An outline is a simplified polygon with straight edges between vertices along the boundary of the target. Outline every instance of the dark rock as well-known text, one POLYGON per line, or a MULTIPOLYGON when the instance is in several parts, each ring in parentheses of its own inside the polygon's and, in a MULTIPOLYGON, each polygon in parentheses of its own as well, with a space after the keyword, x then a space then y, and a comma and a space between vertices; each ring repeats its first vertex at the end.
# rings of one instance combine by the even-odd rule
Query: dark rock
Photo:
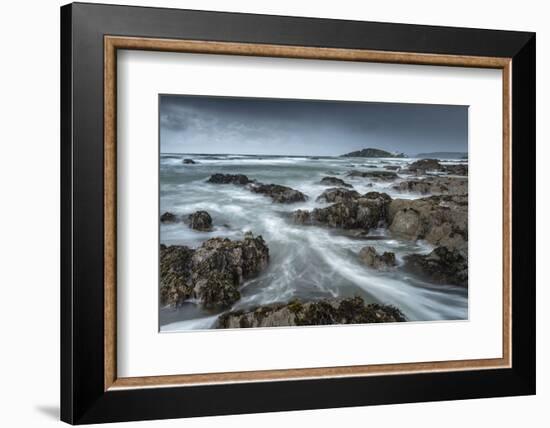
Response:
POLYGON ((365 193, 362 197, 362 198, 374 200, 380 200, 381 203, 385 203, 386 204, 391 203, 392 199, 388 194, 380 192, 372 191, 365 193))
POLYGON ((164 212, 160 217, 160 218, 161 223, 174 223, 178 220, 176 215, 170 212, 164 212))
POLYGON ((188 216, 189 223, 189 227, 195 230, 202 231, 212 231, 212 219, 207 211, 198 211, 193 213, 188 216))
POLYGON ((463 255, 467 254, 468 232, 468 195, 442 195, 412 200, 396 199, 387 205, 387 219, 390 231, 396 235, 411 240, 423 239, 436 246, 443 246, 461 251, 463 255))
POLYGON ((310 211, 306 210, 296 210, 291 213, 291 218, 295 223, 304 225, 313 224, 313 219, 310 211))
POLYGON ((467 287, 468 283, 468 262, 466 257, 457 250, 452 250, 445 247, 438 247, 427 255, 412 254, 405 257, 405 269, 411 272, 428 278, 432 281, 437 283, 455 285, 467 287))
POLYGON ((344 200, 324 208, 319 208, 310 212, 301 210, 295 211, 292 215, 293 220, 300 224, 321 224, 336 228, 349 229, 359 229, 368 230, 375 227, 386 221, 387 208, 391 200, 389 196, 383 193, 374 192, 370 192, 365 195, 357 199, 344 200))
POLYGON ((191 260, 194 250, 184 246, 170 246, 160 245, 160 301, 162 305, 167 305, 178 306, 185 300, 191 297, 193 288, 190 271, 191 260))
POLYGON ((408 170, 412 172, 423 173, 427 171, 441 171, 442 167, 437 159, 422 159, 412 163, 408 166, 408 170))
POLYGON ((201 247, 195 250, 180 246, 172 246, 168 247, 161 245, 160 257, 161 295, 161 304, 177 306, 190 297, 197 299, 203 307, 219 309, 229 307, 240 298, 239 286, 246 280, 259 274, 267 265, 269 258, 269 250, 261 236, 255 237, 248 233, 242 241, 230 241, 229 239, 213 238, 203 243, 201 247))
POLYGON ((404 192, 412 192, 424 194, 468 194, 468 178, 448 177, 428 177, 424 179, 406 180, 392 187, 393 189, 404 192))
POLYGON ((359 257, 363 263, 370 267, 374 269, 385 271, 390 269, 396 266, 396 260, 394 252, 384 252, 381 256, 377 253, 375 247, 369 246, 361 249, 359 253, 359 257))
POLYGON ((255 193, 259 193, 271 197, 272 200, 277 203, 288 203, 303 202, 307 200, 307 196, 299 191, 285 186, 274 184, 264 184, 258 183, 250 187, 250 190, 255 193))
POLYGON ((391 171, 382 170, 378 171, 359 171, 355 170, 347 173, 347 176, 352 177, 357 177, 368 178, 380 181, 390 181, 399 178, 399 177, 395 172, 391 171))
POLYGON ((196 164, 197 162, 192 159, 188 158, 184 158, 186 159, 183 159, 183 163, 186 164, 196 164))
POLYGON ((311 302, 303 302, 295 300, 285 304, 275 304, 262 306, 246 311, 241 310, 223 314, 218 318, 217 328, 243 328, 266 327, 330 325, 339 324, 358 324, 392 322, 402 322, 407 320, 400 310, 392 306, 373 303, 367 305, 361 297, 357 296, 353 298, 337 299, 328 299, 311 302))
POLYGON ((335 186, 346 187, 350 188, 354 187, 351 184, 347 183, 343 180, 336 177, 329 176, 327 177, 323 177, 320 182, 320 183, 324 185, 335 186))
POLYGON ((386 165, 385 164, 384 169, 393 171, 397 171, 401 169, 401 167, 396 165, 386 165))
POLYGON ((367 148, 361 150, 355 151, 342 155, 342 157, 356 157, 387 158, 403 158, 406 156, 402 153, 393 153, 385 151, 380 149, 371 148, 367 148))
POLYGON ((237 288, 247 279, 257 275, 266 267, 269 259, 269 250, 261 236, 255 237, 248 233, 243 241, 230 241, 229 239, 213 238, 207 241, 199 248, 194 253, 191 264, 191 277, 193 281, 193 294, 195 298, 199 299, 205 308, 225 308, 230 306, 241 297, 237 288))
POLYGON ((216 173, 211 176, 206 182, 217 184, 227 184, 244 185, 254 182, 245 175, 241 174, 226 174, 216 173))
POLYGON ((468 174, 468 165, 466 164, 454 164, 452 165, 445 165, 444 164, 443 169, 447 174, 461 176, 467 176, 468 174))
POLYGON ((324 191, 315 201, 322 202, 326 202, 333 203, 342 202, 359 198, 360 194, 357 191, 340 188, 331 188, 324 191))

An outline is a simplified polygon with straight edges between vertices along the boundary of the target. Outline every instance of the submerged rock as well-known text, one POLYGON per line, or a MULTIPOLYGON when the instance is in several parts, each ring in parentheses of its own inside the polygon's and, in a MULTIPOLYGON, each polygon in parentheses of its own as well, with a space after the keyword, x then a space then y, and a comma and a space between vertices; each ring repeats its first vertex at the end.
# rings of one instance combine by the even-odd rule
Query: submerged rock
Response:
POLYGON ((274 184, 266 184, 258 183, 250 187, 250 190, 255 193, 263 194, 270 197, 274 202, 279 203, 288 203, 303 202, 307 200, 307 196, 301 192, 292 188, 280 185, 274 184))
POLYGON ((468 262, 466 257, 457 250, 451 249, 444 247, 438 247, 427 255, 412 254, 405 257, 405 269, 419 275, 424 276, 437 283, 455 285, 467 287, 468 283, 468 262))
POLYGON ((361 297, 357 296, 353 298, 337 299, 328 299, 311 302, 303 302, 296 300, 286 304, 275 304, 263 306, 247 311, 234 311, 223 314, 218 318, 217 328, 241 328, 264 327, 299 326, 376 323, 389 322, 401 322, 407 320, 401 311, 393 306, 377 304, 366 304, 361 297))
POLYGON ((326 176, 328 177, 323 177, 320 182, 320 183, 324 185, 335 186, 346 187, 350 188, 354 187, 350 184, 339 178, 331 176, 326 176))
POLYGON ((392 187, 393 189, 404 192, 412 192, 424 194, 468 194, 468 178, 448 177, 428 177, 424 179, 406 180, 392 187))
POLYGON ((361 249, 359 253, 359 257, 363 263, 372 268, 383 271, 388 270, 396 266, 396 260, 394 252, 385 252, 381 255, 379 255, 374 247, 369 246, 361 249))
POLYGON ((347 189, 339 188, 331 188, 324 191, 315 201, 321 202, 325 202, 334 203, 347 201, 359 198, 360 194, 356 191, 347 189))
POLYGON ((391 181, 400 177, 394 172, 385 170, 375 171, 359 171, 355 170, 347 173, 347 176, 351 177, 355 177, 368 178, 380 181, 391 181))
POLYGON ((193 213, 188 216, 189 223, 189 227, 195 230, 202 231, 212 231, 212 219, 207 211, 198 211, 193 213))
POLYGON ((468 195, 443 195, 411 200, 397 199, 388 204, 387 217, 390 231, 396 235, 411 240, 423 239, 436 246, 445 246, 451 249, 456 249, 467 255, 468 229, 468 195))
POLYGON ((195 250, 180 246, 167 247, 161 244, 161 255, 160 259, 161 273, 161 304, 177 306, 190 297, 197 299, 203 307, 217 309, 229 307, 240 298, 239 286, 246 280, 257 275, 267 266, 269 258, 269 250, 261 236, 254 237, 250 232, 242 241, 232 241, 228 239, 214 238, 208 240, 195 250))
POLYGON ((170 212, 164 212, 160 217, 160 218, 161 223, 174 223, 178 220, 176 215, 170 212))
POLYGON ((400 166, 396 165, 386 165, 385 164, 384 169, 392 171, 398 171, 402 168, 400 166))
POLYGON ((197 162, 192 159, 188 158, 184 158, 186 159, 183 159, 183 163, 186 164, 196 164, 197 162))
POLYGON ((217 184, 227 184, 244 185, 254 182, 245 175, 241 174, 226 174, 216 173, 211 176, 206 182, 217 184))

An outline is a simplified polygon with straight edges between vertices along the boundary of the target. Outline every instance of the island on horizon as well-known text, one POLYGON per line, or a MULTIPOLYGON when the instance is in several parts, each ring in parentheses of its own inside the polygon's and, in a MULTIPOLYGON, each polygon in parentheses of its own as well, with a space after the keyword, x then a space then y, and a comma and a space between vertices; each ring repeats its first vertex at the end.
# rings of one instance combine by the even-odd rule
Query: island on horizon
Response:
POLYGON ((340 156, 343 157, 356 157, 379 158, 406 158, 407 156, 403 153, 394 152, 390 152, 383 150, 375 148, 366 148, 359 150, 350 152, 340 156))

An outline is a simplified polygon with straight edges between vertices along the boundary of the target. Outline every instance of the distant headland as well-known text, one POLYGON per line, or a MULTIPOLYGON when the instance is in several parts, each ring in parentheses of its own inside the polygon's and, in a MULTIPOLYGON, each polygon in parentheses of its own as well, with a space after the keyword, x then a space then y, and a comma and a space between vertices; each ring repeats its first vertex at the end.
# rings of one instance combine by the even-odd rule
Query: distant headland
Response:
POLYGON ((367 148, 360 150, 354 151, 340 156, 343 157, 358 157, 379 158, 403 158, 408 157, 403 153, 394 153, 379 149, 373 148, 367 148))

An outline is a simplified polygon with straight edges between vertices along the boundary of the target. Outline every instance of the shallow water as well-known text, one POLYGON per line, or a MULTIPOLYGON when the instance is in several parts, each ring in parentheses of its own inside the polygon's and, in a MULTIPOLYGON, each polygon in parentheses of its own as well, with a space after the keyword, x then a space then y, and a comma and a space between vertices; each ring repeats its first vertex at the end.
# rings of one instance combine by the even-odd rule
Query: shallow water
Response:
MULTIPOLYGON (((237 240, 242 239, 246 230, 263 236, 269 248, 270 260, 268 268, 257 277, 246 282, 240 289, 242 298, 229 310, 242 309, 277 302, 286 302, 295 298, 310 300, 328 297, 351 297, 359 294, 365 301, 396 305, 412 321, 467 319, 467 290, 460 287, 430 284, 399 269, 389 272, 377 272, 362 265, 356 257, 362 247, 369 245, 375 247, 378 252, 393 251, 400 264, 404 255, 412 253, 429 253, 433 248, 427 243, 395 239, 384 229, 372 230, 367 237, 358 237, 344 231, 314 226, 300 226, 288 221, 289 213, 297 209, 310 209, 329 205, 315 200, 328 187, 318 183, 325 176, 336 176, 353 185, 359 193, 374 191, 386 192, 394 198, 419 198, 420 194, 395 192, 391 187, 394 182, 378 182, 363 178, 345 177, 350 170, 382 170, 384 166, 406 164, 412 159, 371 159, 225 155, 180 155, 162 154, 160 160, 160 213, 167 211, 184 216, 198 210, 207 210, 212 217, 214 228, 213 232, 200 232, 192 230, 182 223, 161 224, 160 239, 162 244, 198 247, 207 239, 218 236, 237 240), (215 173, 243 174, 260 182, 287 185, 309 196, 307 202, 290 204, 274 204, 269 197, 253 193, 241 186, 205 183, 208 177, 215 173), (182 164, 182 158, 193 158, 198 164, 182 164)), ((170 331, 211 328, 219 315, 201 309, 190 300, 179 309, 160 308, 161 331, 170 331)))

